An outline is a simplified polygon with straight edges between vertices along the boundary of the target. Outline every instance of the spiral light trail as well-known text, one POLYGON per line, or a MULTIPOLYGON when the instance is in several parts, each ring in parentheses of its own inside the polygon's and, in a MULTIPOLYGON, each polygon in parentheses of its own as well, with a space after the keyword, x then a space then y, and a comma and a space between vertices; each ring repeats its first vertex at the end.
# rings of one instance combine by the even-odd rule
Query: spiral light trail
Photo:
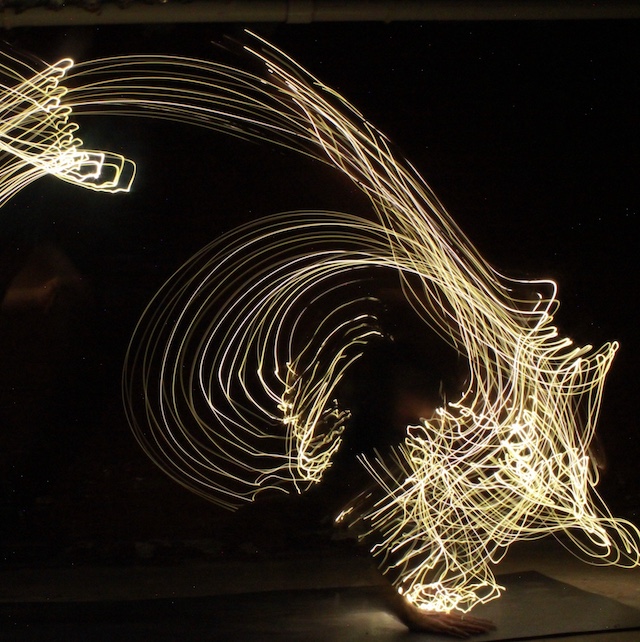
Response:
MULTIPOLYGON (((468 361, 469 382, 459 398, 444 400, 433 417, 408 425, 403 445, 373 459, 361 458, 382 492, 349 505, 337 519, 363 523, 382 567, 409 601, 429 611, 466 611, 501 594, 492 569, 514 541, 564 533, 583 557, 592 562, 633 566, 639 562, 639 532, 632 524, 612 517, 597 494, 598 475, 588 456, 600 406, 603 384, 618 345, 611 343, 598 349, 575 346, 555 329, 556 287, 552 281, 514 281, 496 272, 476 251, 417 172, 357 110, 282 53, 256 37, 247 51, 264 65, 263 77, 220 63, 168 56, 121 56, 78 64, 62 61, 31 81, 16 75, 16 89, 4 88, 3 103, 18 122, 23 113, 27 126, 3 126, 2 150, 15 155, 2 174, 4 199, 44 172, 85 184, 85 167, 94 158, 78 152, 68 114, 121 114, 189 123, 240 137, 281 145, 320 160, 346 175, 369 197, 376 222, 330 211, 281 214, 235 230, 202 249, 167 281, 146 309, 134 333, 125 364, 123 390, 128 419, 140 444, 161 468, 184 486, 219 504, 233 509, 267 489, 303 491, 321 479, 339 445, 350 414, 336 398, 341 380, 371 338, 381 334, 375 298, 361 295, 360 283, 379 274, 395 273, 406 298, 429 332, 435 331, 468 361), (68 91, 57 87, 66 72, 68 91), (53 92, 54 108, 46 107, 53 92)), ((117 178, 103 179, 104 165, 94 164, 89 185, 116 188, 125 160, 107 162, 117 178)))

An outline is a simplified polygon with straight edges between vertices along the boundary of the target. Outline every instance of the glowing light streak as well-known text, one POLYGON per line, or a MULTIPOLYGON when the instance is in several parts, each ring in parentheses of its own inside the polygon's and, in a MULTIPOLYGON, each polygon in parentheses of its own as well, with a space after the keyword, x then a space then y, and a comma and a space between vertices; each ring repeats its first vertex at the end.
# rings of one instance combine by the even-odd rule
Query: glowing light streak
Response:
POLYGON ((359 248, 366 237, 383 252, 388 242, 381 227, 346 215, 310 212, 277 216, 236 230, 206 247, 172 277, 151 302, 134 335, 124 377, 126 401, 130 421, 148 453, 177 481, 218 503, 230 507, 254 498, 257 493, 292 484, 301 491, 320 480, 336 449, 349 414, 334 399, 336 386, 371 336, 379 333, 373 313, 361 311, 372 302, 345 297, 344 305, 334 305, 342 290, 351 290, 355 270, 370 269, 385 262, 378 256, 368 256, 359 248), (144 382, 145 409, 141 417, 135 410, 140 381, 144 382), (237 469, 231 486, 227 475, 237 469), (343 249, 334 249, 339 237, 343 249), (309 326, 317 331, 310 337, 309 326), (349 251, 349 241, 357 248, 349 251))
POLYGON ((47 174, 92 190, 113 192, 128 191, 135 175, 135 165, 120 155, 106 152, 83 149, 81 139, 76 136, 78 124, 68 121, 72 108, 64 103, 67 88, 60 83, 74 63, 68 58, 38 71, 5 54, 1 55, 0 67, 0 205, 31 182, 47 174))
MULTIPOLYGON (((346 175, 369 197, 377 223, 337 213, 305 212, 279 215, 238 229, 204 248, 171 277, 148 306, 133 335, 122 380, 125 403, 133 432, 153 460, 179 483, 230 509, 270 489, 303 491, 321 479, 340 443, 349 415, 335 398, 341 379, 372 337, 379 334, 375 300, 357 294, 358 281, 388 270, 397 273, 405 297, 430 332, 434 330, 468 360, 469 384, 458 399, 444 400, 434 416, 409 425, 403 445, 386 455, 361 460, 381 488, 347 506, 338 519, 362 523, 377 541, 372 550, 401 593, 417 607, 435 611, 465 610, 501 594, 492 571, 513 541, 551 534, 566 534, 580 554, 595 563, 638 564, 640 535, 634 525, 612 518, 596 492, 597 471, 587 457, 600 406, 603 383, 618 345, 574 347, 551 325, 556 307, 556 284, 548 281, 514 281, 496 272, 473 247, 414 168, 394 154, 386 140, 358 111, 280 52, 258 39, 250 53, 265 64, 265 78, 213 62, 164 56, 126 56, 87 62, 66 70, 71 89, 61 95, 60 120, 44 121, 53 130, 63 130, 69 112, 151 117, 194 124, 236 136, 278 144, 320 160, 346 175)), ((47 150, 52 136, 39 134, 47 150)))

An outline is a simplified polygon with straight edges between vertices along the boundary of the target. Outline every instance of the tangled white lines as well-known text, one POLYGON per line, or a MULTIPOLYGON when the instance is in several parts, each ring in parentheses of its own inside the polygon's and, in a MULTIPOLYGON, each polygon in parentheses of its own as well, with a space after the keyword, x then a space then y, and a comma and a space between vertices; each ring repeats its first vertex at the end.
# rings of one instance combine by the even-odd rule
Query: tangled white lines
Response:
POLYGON ((39 71, 12 56, 0 54, 0 206, 12 196, 33 181, 47 174, 53 175, 65 181, 98 191, 128 191, 135 176, 135 165, 118 154, 84 149, 81 140, 75 134, 79 125, 69 121, 71 106, 63 104, 67 89, 61 82, 73 64, 72 60, 64 59, 39 71))
MULTIPOLYGON (((352 106, 281 53, 256 37, 247 51, 265 66, 264 77, 210 61, 160 56, 129 56, 86 62, 68 69, 70 90, 61 97, 61 109, 81 113, 102 113, 152 117, 194 124, 236 136, 267 141, 316 158, 346 175, 369 197, 377 223, 334 212, 299 212, 278 215, 231 232, 200 251, 170 278, 147 307, 133 335, 124 368, 123 389, 128 418, 137 439, 153 460, 178 482, 216 503, 234 509, 266 489, 303 490, 322 479, 348 425, 349 413, 335 396, 341 380, 372 338, 381 334, 374 301, 358 292, 361 280, 390 270, 397 274, 407 301, 424 322, 425 333, 435 331, 468 361, 469 380, 460 398, 446 400, 432 418, 408 426, 403 444, 385 455, 362 460, 384 493, 361 514, 351 505, 338 518, 365 523, 381 565, 401 593, 419 607, 436 611, 467 610, 500 594, 492 569, 514 541, 564 533, 589 562, 637 565, 639 533, 632 524, 612 518, 596 492, 597 472, 588 455, 601 401, 602 387, 617 345, 575 347, 551 325, 557 302, 554 282, 515 282, 495 272, 466 239, 421 177, 352 106)), ((30 115, 32 131, 48 131, 54 117, 46 112, 30 115)), ((46 157, 53 139, 42 134, 36 139, 46 157)))

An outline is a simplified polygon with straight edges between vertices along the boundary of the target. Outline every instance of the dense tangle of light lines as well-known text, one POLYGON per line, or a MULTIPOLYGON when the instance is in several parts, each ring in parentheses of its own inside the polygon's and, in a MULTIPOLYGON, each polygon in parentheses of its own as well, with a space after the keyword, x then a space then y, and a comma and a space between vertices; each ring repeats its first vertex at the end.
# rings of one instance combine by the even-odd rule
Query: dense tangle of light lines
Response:
MULTIPOLYGON (((169 279, 144 312, 131 341, 122 384, 129 421, 140 443, 159 466, 184 485, 215 502, 233 508, 267 488, 304 488, 320 480, 338 446, 349 415, 334 397, 342 377, 373 335, 379 335, 374 302, 358 294, 358 281, 394 269, 408 302, 424 322, 426 332, 435 331, 468 360, 469 384, 460 397, 443 403, 434 416, 407 427, 406 440, 394 452, 363 461, 383 491, 378 499, 350 504, 339 518, 362 522, 377 541, 373 550, 401 593, 418 606, 436 611, 467 610, 500 594, 492 570, 513 541, 564 532, 589 561, 632 565, 638 562, 638 532, 631 524, 612 518, 596 493, 597 472, 587 457, 601 401, 602 386, 617 345, 575 347, 552 326, 557 291, 553 282, 515 282, 495 272, 466 239, 415 169, 392 151, 385 138, 349 104, 278 51, 256 38, 247 51, 264 65, 264 77, 208 61, 162 56, 125 56, 81 63, 67 70, 69 92, 60 96, 61 108, 78 114, 97 113, 152 117, 194 124, 237 136, 279 144, 329 164, 350 178, 369 197, 377 223, 327 211, 279 215, 238 230, 206 247, 169 279)), ((47 111, 30 116, 34 132, 54 126, 47 111)))
POLYGON ((63 180, 97 191, 128 191, 135 175, 135 165, 118 154, 83 149, 81 140, 75 134, 79 125, 69 121, 71 106, 63 104, 67 89, 61 82, 73 64, 72 60, 64 59, 39 71, 13 57, 3 54, 0 60, 0 206, 9 198, 34 180, 49 173, 63 180))

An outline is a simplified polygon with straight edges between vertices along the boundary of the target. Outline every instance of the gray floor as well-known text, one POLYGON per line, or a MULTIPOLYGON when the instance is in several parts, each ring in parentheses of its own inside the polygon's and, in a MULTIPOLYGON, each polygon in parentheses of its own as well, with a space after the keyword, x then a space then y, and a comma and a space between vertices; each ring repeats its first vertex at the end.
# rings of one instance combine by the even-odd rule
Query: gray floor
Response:
MULTIPOLYGON (((308 553, 277 559, 252 558, 206 562, 187 561, 169 565, 90 566, 71 568, 24 568, 0 571, 0 607, 5 609, 20 605, 22 609, 39 604, 58 605, 83 604, 90 609, 92 604, 127 603, 170 605, 176 602, 192 604, 189 608, 207 609, 205 598, 214 598, 218 608, 227 609, 233 604, 253 604, 258 602, 273 615, 269 600, 293 604, 303 593, 310 606, 295 607, 317 610, 312 617, 322 620, 322 610, 331 616, 332 636, 344 640, 354 639, 357 618, 368 618, 369 640, 405 639, 403 627, 384 609, 375 609, 375 591, 382 581, 367 556, 352 555, 338 547, 321 551, 316 555, 308 553), (350 619, 342 619, 346 609, 350 611, 350 619), (257 594, 259 598, 252 600, 249 596, 257 594), (360 607, 358 600, 369 605, 360 607)), ((500 574, 525 574, 530 571, 599 596, 611 598, 621 604, 638 609, 636 625, 640 625, 640 569, 629 570, 589 566, 575 559, 552 539, 514 546, 499 568, 500 574)), ((530 588, 517 595, 518 609, 523 602, 525 611, 530 600, 536 612, 532 616, 557 620, 558 637, 544 636, 546 640, 567 640, 566 623, 562 608, 569 609, 568 617, 585 621, 601 607, 596 603, 566 601, 566 608, 556 605, 546 614, 544 602, 536 601, 530 588), (574 612, 585 608, 584 614, 574 612)), ((606 642, 639 640, 640 631, 616 631, 571 635, 572 642, 606 642)), ((13 636, 5 626, 0 639, 55 639, 41 629, 42 638, 13 636)), ((414 639, 431 639, 416 633, 414 639)), ((499 601, 509 605, 506 597, 499 601)), ((511 599, 517 599, 514 588, 511 599)))

